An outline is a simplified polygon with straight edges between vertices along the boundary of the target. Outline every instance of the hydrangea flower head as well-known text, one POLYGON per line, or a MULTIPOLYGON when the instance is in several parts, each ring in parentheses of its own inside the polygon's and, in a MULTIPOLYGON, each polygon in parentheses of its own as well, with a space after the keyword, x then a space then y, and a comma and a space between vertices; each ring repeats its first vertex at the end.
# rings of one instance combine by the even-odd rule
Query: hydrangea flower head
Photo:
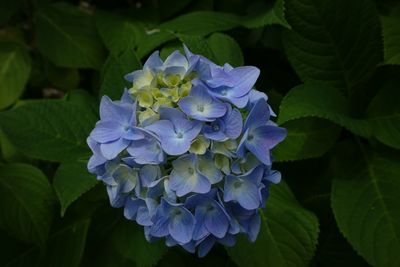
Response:
POLYGON ((217 242, 227 246, 235 245, 237 234, 245 234, 251 242, 256 240, 260 227, 259 208, 265 207, 270 185, 280 181, 280 173, 271 169, 272 161, 271 150, 286 137, 286 130, 278 126, 269 119, 274 114, 267 102, 267 96, 253 88, 260 72, 256 67, 247 66, 234 68, 228 64, 220 66, 202 56, 193 54, 185 47, 185 56, 176 50, 164 61, 160 59, 158 51, 152 54, 141 69, 125 75, 125 79, 131 82, 131 88, 125 90, 120 100, 114 101, 103 95, 100 106, 100 119, 88 138, 87 142, 93 153, 88 163, 88 170, 106 185, 111 205, 115 207, 124 207, 124 217, 143 226, 146 239, 150 242, 163 238, 167 246, 181 246, 188 251, 204 257, 217 242))

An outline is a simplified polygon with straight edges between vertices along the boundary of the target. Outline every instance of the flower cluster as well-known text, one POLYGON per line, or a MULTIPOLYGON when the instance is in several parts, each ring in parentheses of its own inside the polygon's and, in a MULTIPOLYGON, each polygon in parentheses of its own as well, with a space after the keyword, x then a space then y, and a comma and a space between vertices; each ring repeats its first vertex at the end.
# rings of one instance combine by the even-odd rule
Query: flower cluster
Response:
POLYGON ((259 74, 259 68, 248 66, 234 68, 228 64, 219 66, 202 56, 193 54, 185 47, 185 56, 178 51, 173 52, 165 61, 161 60, 158 52, 152 53, 142 69, 129 74, 125 77, 133 86, 125 91, 120 101, 113 101, 103 95, 100 107, 100 118, 87 141, 93 152, 88 164, 88 170, 106 184, 111 206, 124 208, 124 216, 143 226, 148 241, 164 238, 167 246, 179 245, 193 253, 197 250, 200 257, 206 255, 216 242, 232 247, 237 233, 244 233, 250 241, 256 240, 260 227, 258 208, 265 206, 270 184, 280 182, 280 173, 271 169, 271 149, 285 138, 286 130, 277 126, 270 119, 274 114, 267 103, 267 96, 253 88, 259 74))

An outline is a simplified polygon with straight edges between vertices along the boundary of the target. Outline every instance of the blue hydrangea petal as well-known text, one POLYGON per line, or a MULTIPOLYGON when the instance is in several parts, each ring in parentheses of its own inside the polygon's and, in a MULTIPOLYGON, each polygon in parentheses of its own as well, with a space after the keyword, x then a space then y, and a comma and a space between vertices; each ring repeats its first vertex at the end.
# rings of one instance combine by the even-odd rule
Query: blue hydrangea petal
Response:
POLYGON ((161 59, 159 55, 159 51, 156 51, 152 53, 146 61, 143 67, 145 68, 152 69, 156 69, 162 66, 163 65, 163 61, 161 59))
POLYGON ((179 101, 179 106, 183 111, 187 115, 195 119, 203 121, 212 121, 216 119, 225 115, 226 111, 226 105, 218 100, 213 99, 211 95, 209 95, 207 88, 203 86, 199 85, 193 87, 189 96, 185 97, 179 101))
POLYGON ((189 66, 189 63, 185 56, 184 56, 177 50, 172 53, 172 54, 168 56, 164 62, 163 67, 165 68, 169 67, 174 66, 182 67, 187 70, 189 66))
POLYGON ((102 153, 105 158, 110 160, 116 158, 120 152, 127 148, 131 141, 124 139, 121 138, 117 140, 112 142, 100 144, 100 149, 102 153))
POLYGON ((224 118, 225 123, 226 127, 226 135, 231 139, 235 139, 239 137, 242 132, 243 126, 243 122, 241 114, 239 110, 237 109, 232 109, 224 118))
POLYGON ((232 92, 233 92, 232 96, 235 97, 241 97, 249 93, 252 88, 254 85, 260 74, 260 70, 258 68, 251 66, 242 66, 244 67, 239 67, 235 68, 230 71, 229 70, 229 75, 235 80, 235 84, 233 87, 232 92))
POLYGON ((194 217, 191 212, 182 206, 178 207, 175 207, 172 211, 173 214, 168 229, 170 234, 174 239, 180 243, 184 244, 188 243, 192 239, 194 228, 195 221, 194 217))
POLYGON ((220 170, 215 166, 213 158, 209 155, 198 156, 198 162, 197 167, 199 172, 209 180, 211 184, 215 184, 221 181, 223 177, 223 176, 220 170))
POLYGON ((228 202, 231 201, 236 201, 244 208, 250 210, 256 209, 260 206, 261 202, 261 197, 259 185, 260 185, 263 174, 263 170, 261 166, 260 166, 241 176, 237 176, 231 175, 226 176, 224 188, 224 201, 228 202))
POLYGON ((135 162, 139 164, 160 164, 165 160, 165 156, 160 143, 155 136, 146 130, 142 130, 142 134, 144 134, 145 138, 140 140, 133 140, 127 148, 128 153, 135 162))
POLYGON ((152 184, 151 183, 160 178, 161 174, 161 171, 159 166, 153 165, 145 165, 140 169, 139 174, 142 187, 143 186, 148 187, 152 184))
MULTIPOLYGON (((122 124, 129 124, 134 116, 135 112, 135 107, 134 105, 117 103, 113 101, 107 96, 103 96, 101 100, 100 107, 100 116, 101 120, 106 121, 114 121, 118 122, 122 124)), ((135 122, 132 123, 135 124, 135 122)))
POLYGON ((270 116, 268 104, 262 99, 259 100, 259 101, 255 103, 255 104, 251 110, 245 122, 244 126, 244 130, 246 130, 250 128, 256 128, 263 125, 267 124, 268 121, 270 116))
POLYGON ((93 173, 97 172, 98 167, 106 163, 107 159, 103 156, 100 150, 100 144, 95 141, 92 138, 88 137, 87 139, 87 143, 91 150, 92 150, 93 154, 90 158, 88 162, 88 170, 93 173))
POLYGON ((211 250, 214 245, 215 245, 216 241, 216 240, 214 237, 210 236, 206 238, 199 244, 198 245, 198 256, 201 258, 205 257, 211 250))
POLYGON ((269 151, 279 143, 284 140, 287 134, 286 129, 269 125, 263 125, 249 132, 246 139, 245 143, 248 150, 252 152, 261 162, 267 165, 271 165, 270 153, 269 151))

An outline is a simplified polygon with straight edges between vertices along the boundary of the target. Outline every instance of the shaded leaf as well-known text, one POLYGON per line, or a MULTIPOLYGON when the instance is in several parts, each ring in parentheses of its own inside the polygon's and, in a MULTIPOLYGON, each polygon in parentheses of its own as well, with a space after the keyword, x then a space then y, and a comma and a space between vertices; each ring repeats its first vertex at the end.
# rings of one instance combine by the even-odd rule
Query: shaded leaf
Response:
POLYGON ((65 215, 65 212, 69 205, 75 201, 83 194, 95 186, 98 182, 95 176, 89 173, 87 169, 87 165, 86 161, 77 161, 73 162, 66 162, 61 164, 56 173, 54 178, 53 185, 57 196, 60 201, 61 205, 61 216, 65 215))
POLYGON ((82 11, 71 5, 64 3, 57 3, 50 6, 40 9, 36 16, 36 44, 41 53, 48 58, 55 64, 62 67, 81 68, 92 68, 96 69, 100 68, 104 57, 102 44, 96 30, 94 22, 90 15, 82 11))
POLYGON ((376 154, 365 150, 357 151, 351 143, 344 143, 342 149, 336 155, 333 161, 332 166, 334 177, 332 188, 332 207, 340 230, 356 250, 373 266, 400 266, 400 261, 400 221, 400 198, 398 193, 400 189, 399 179, 400 175, 399 157, 376 154))
POLYGON ((275 148, 272 153, 274 157, 277 161, 288 161, 319 157, 326 153, 335 143, 341 131, 340 127, 328 121, 316 118, 303 118, 289 121, 281 125, 281 126, 287 129, 288 133, 286 139, 275 148))
POLYGON ((341 0, 334 1, 326 0, 317 1, 309 0, 285 0, 286 18, 292 27, 292 31, 286 30, 283 35, 283 42, 287 56, 293 67, 303 81, 324 81, 340 88, 351 90, 357 85, 368 78, 382 58, 381 35, 378 16, 373 3, 369 0, 357 0, 353 1, 341 0))
POLYGON ((384 45, 384 62, 387 64, 393 64, 400 65, 400 17, 396 14, 389 16, 382 16, 381 18, 383 35, 384 45))
POLYGON ((26 103, 12 110, 0 113, 0 126, 11 142, 18 150, 31 157, 52 161, 58 161, 75 160, 83 156, 88 156, 90 153, 86 143, 86 139, 98 117, 86 106, 82 106, 72 103, 59 100, 41 100, 26 103))
POLYGON ((14 43, 0 43, 0 110, 12 104, 20 97, 23 92, 29 77, 31 69, 31 60, 28 53, 23 47, 18 45, 14 43))
POLYGON ((116 228, 112 236, 112 241, 116 250, 123 256, 133 262, 139 267, 153 266, 159 261, 167 249, 163 242, 159 241, 155 243, 150 243, 145 239, 144 235, 144 231, 142 227, 133 222, 123 220, 116 228))
POLYGON ((212 60, 216 63, 222 65, 226 63, 229 63, 234 66, 242 66, 244 63, 242 52, 240 47, 234 39, 227 35, 220 33, 213 33, 210 37, 206 38, 195 36, 180 36, 181 39, 188 47, 193 53, 200 54, 212 60))
POLYGON ((253 244, 244 238, 240 238, 235 246, 227 249, 229 255, 240 267, 255 266, 253 267, 272 266, 307 266, 314 254, 317 243, 319 228, 318 219, 314 214, 301 207, 285 182, 271 187, 270 197, 267 203, 266 211, 260 210, 262 219, 261 231, 257 239, 253 244))
POLYGON ((281 124, 295 119, 307 117, 315 117, 327 119, 337 124, 346 128, 354 133, 364 137, 369 137, 371 134, 371 130, 367 120, 359 119, 355 119, 350 116, 348 108, 348 102, 341 92, 336 88, 327 86, 326 84, 314 83, 306 83, 306 84, 295 87, 285 96, 281 103, 279 112, 278 123, 281 124))
POLYGON ((33 242, 43 246, 46 241, 49 232, 53 217, 54 200, 55 200, 52 189, 47 179, 40 170, 32 166, 23 164, 0 165, 0 226, 16 237, 24 241, 33 242))
POLYGON ((400 149, 400 91, 399 82, 387 82, 383 87, 373 99, 368 108, 368 114, 369 120, 372 126, 373 133, 378 140, 385 144, 394 148, 400 149))
POLYGON ((107 95, 112 99, 120 99, 125 87, 126 88, 130 88, 131 86, 124 78, 125 75, 137 69, 141 68, 141 64, 132 48, 130 49, 124 52, 124 53, 117 57, 110 55, 103 68, 103 77, 101 86, 99 96, 107 95))

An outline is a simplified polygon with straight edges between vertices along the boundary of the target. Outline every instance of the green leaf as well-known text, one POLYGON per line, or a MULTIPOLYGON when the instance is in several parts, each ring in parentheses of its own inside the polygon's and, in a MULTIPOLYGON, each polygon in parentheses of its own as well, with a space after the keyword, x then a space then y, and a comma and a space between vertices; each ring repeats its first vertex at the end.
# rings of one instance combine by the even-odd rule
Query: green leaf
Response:
POLYGON ((136 266, 141 267, 153 266, 159 261, 167 249, 163 242, 159 241, 155 243, 150 243, 144 238, 143 228, 139 226, 133 222, 124 220, 116 227, 114 232, 112 236, 112 241, 115 248, 120 254, 131 261, 135 263, 136 266))
POLYGON ((382 16, 381 18, 383 35, 384 47, 384 60, 385 64, 393 64, 400 65, 400 44, 399 46, 400 40, 400 18, 398 14, 394 14, 390 16, 382 16))
POLYGON ((22 0, 4 0, 0 1, 0 24, 2 24, 6 22, 20 9, 22 2, 22 0))
POLYGON ((228 253, 235 263, 240 267, 255 266, 253 267, 276 266, 309 266, 309 263, 313 256, 316 248, 319 230, 319 226, 317 217, 309 211, 301 207, 287 185, 283 182, 278 185, 271 186, 270 197, 267 202, 266 211, 260 210, 262 221, 261 230, 257 239, 253 244, 244 238, 239 238, 238 242, 233 248, 227 248, 228 253))
POLYGON ((126 88, 130 88, 131 86, 124 78, 125 75, 137 69, 141 68, 141 64, 133 50, 134 49, 129 49, 119 56, 117 57, 110 55, 103 68, 103 77, 101 86, 99 94, 101 96, 106 95, 113 99, 120 99, 125 87, 126 88))
POLYGON ((40 245, 44 244, 47 238, 53 218, 54 202, 55 198, 51 187, 47 179, 40 170, 32 166, 23 164, 0 165, 0 227, 6 230, 13 235, 22 240, 36 243, 40 245))
POLYGON ((145 31, 144 35, 138 40, 137 48, 136 52, 139 58, 143 58, 144 57, 155 50, 156 48, 165 43, 171 40, 176 39, 176 36, 170 32, 165 30, 161 30, 157 28, 153 28, 155 29, 150 29, 145 31))
POLYGON ((41 53, 53 62, 56 66, 76 68, 89 68, 100 69, 104 57, 102 44, 96 30, 94 21, 90 15, 69 4, 63 3, 57 3, 39 10, 35 18, 36 24, 36 44, 41 53))
POLYGON ((213 32, 221 31, 225 31, 233 28, 239 26, 238 16, 232 14, 219 12, 209 11, 197 11, 191 13, 185 14, 164 23, 160 25, 161 29, 167 30, 182 34, 189 35, 200 35, 204 36, 213 32))
MULTIPOLYGON (((79 267, 85 247, 88 228, 90 223, 88 220, 80 220, 61 227, 49 236, 46 248, 41 252, 37 246, 30 246, 14 249, 13 250, 9 249, 10 244, 7 243, 8 253, 5 259, 0 261, 3 267, 22 267, 26 266, 39 267, 51 267, 55 266, 60 267, 79 267)), ((7 240, 8 242, 12 242, 14 240, 7 240)))
POLYGON ((61 216, 64 216, 65 212, 69 205, 75 201, 83 194, 88 191, 95 186, 98 182, 95 176, 89 173, 87 169, 87 165, 86 161, 78 161, 74 162, 65 162, 61 164, 56 173, 54 178, 53 185, 55 191, 57 196, 60 201, 61 205, 61 216))
POLYGON ((346 142, 336 155, 333 161, 332 166, 334 177, 332 188, 332 206, 339 228, 355 249, 361 255, 373 266, 395 267, 400 265, 400 214, 399 210, 400 202, 399 192, 400 188, 400 172, 399 157, 376 154, 362 149, 361 154, 350 144, 346 142))
POLYGON ((286 139, 275 148, 272 153, 277 161, 288 161, 299 160, 323 156, 335 143, 341 131, 341 128, 330 122, 322 119, 314 118, 303 118, 289 121, 280 126, 287 129, 288 133, 286 139))
POLYGON ((29 55, 23 47, 18 45, 15 43, 0 43, 0 63, 1 61, 0 70, 0 109, 3 109, 8 106, 14 103, 21 95, 24 89, 29 77, 31 69, 31 60, 29 55))
POLYGON ((341 92, 336 88, 328 86, 325 84, 309 82, 294 88, 285 96, 281 103, 280 108, 278 123, 281 124, 295 119, 307 117, 316 117, 326 119, 346 128, 354 133, 364 137, 369 137, 371 134, 371 130, 367 120, 359 119, 355 119, 350 116, 348 108, 348 102, 341 92))
POLYGON ((219 33, 215 33, 210 36, 211 37, 205 38, 197 36, 180 36, 181 39, 188 47, 193 53, 200 54, 212 60, 216 63, 222 65, 226 63, 229 63, 234 66, 241 66, 244 64, 243 55, 240 47, 235 40, 231 37, 225 34, 219 33))
POLYGON ((286 28, 290 29, 290 25, 288 23, 285 18, 285 13, 284 0, 277 0, 272 8, 263 6, 259 7, 258 5, 256 6, 257 10, 253 13, 247 16, 242 19, 242 25, 248 28, 256 28, 271 25, 280 25, 286 28))
POLYGON ((64 227, 52 235, 49 240, 46 253, 44 258, 43 256, 42 262, 37 265, 39 266, 46 266, 69 267, 79 267, 85 248, 86 239, 88 230, 90 224, 90 220, 82 220, 71 224, 64 227))
POLYGON ((400 101, 399 82, 387 82, 383 87, 373 99, 368 108, 367 115, 368 113, 369 120, 372 126, 374 136, 381 142, 385 144, 394 148, 400 149, 400 101))
POLYGON ((292 27, 291 31, 287 30, 283 34, 283 42, 286 54, 292 66, 303 81, 324 81, 343 89, 347 89, 351 92, 353 88, 368 78, 382 59, 381 35, 378 14, 371 0, 356 0, 352 1, 342 0, 331 1, 327 0, 316 1, 312 0, 286 0, 286 19, 292 27))
POLYGON ((136 45, 142 34, 143 29, 142 28, 143 26, 138 22, 130 18, 125 16, 103 11, 96 11, 96 25, 100 35, 105 45, 108 49, 114 56, 118 56, 129 49, 134 49, 136 45))
POLYGON ((69 102, 58 100, 41 100, 39 101, 33 101, 22 105, 14 109, 0 113, 0 126, 11 142, 20 151, 29 156, 40 159, 52 161, 62 161, 75 160, 79 158, 90 154, 86 141, 87 137, 95 124, 97 117, 88 106, 82 106, 69 102))

